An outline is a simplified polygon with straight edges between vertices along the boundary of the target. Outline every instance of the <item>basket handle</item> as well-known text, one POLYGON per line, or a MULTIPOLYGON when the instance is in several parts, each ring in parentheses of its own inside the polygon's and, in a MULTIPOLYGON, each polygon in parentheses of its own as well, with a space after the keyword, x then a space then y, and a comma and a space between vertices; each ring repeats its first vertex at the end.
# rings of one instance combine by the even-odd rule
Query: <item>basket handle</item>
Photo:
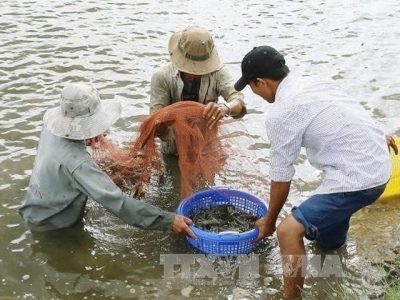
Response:
POLYGON ((218 235, 238 235, 241 233, 238 231, 221 231, 223 232, 219 232, 218 235))

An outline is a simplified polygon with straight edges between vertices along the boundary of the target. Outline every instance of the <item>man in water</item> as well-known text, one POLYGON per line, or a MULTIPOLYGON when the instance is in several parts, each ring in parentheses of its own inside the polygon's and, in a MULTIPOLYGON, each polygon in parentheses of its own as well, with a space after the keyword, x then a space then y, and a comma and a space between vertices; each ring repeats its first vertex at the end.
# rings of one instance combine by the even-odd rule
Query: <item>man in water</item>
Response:
MULTIPOLYGON (((242 118, 247 112, 244 100, 244 95, 240 92, 235 91, 233 86, 234 82, 226 66, 223 65, 216 50, 212 36, 204 28, 193 26, 175 33, 170 37, 169 44, 169 51, 171 62, 155 70, 152 74, 150 96, 150 114, 151 114, 173 103, 180 101, 195 101, 206 105, 203 114, 206 124, 210 127, 215 126, 219 120, 225 117, 242 118), (221 96, 224 98, 225 102, 219 104, 217 99, 221 96)), ((168 154, 177 154, 177 151, 173 131, 168 127, 159 130, 159 136, 162 140, 161 147, 162 152, 168 154)))
POLYGON ((351 216, 360 209, 375 202, 383 192, 390 177, 391 169, 388 145, 398 152, 394 139, 384 135, 361 105, 347 94, 333 82, 311 76, 301 77, 291 74, 283 56, 273 48, 268 46, 260 46, 255 48, 245 55, 241 64, 242 76, 234 86, 239 92, 249 85, 253 92, 274 105, 269 109, 266 124, 267 134, 270 141, 270 177, 271 181, 269 207, 267 215, 256 222, 259 232, 258 241, 269 236, 276 230, 283 262, 284 296, 288 299, 297 299, 301 294, 307 262, 303 238, 314 240, 319 247, 325 249, 336 249, 343 245, 346 241, 351 216), (295 169, 294 165, 303 146, 312 165, 323 172, 323 181, 314 194, 292 210, 290 214, 276 227, 277 218, 288 196, 295 169))
POLYGON ((33 230, 41 231, 54 230, 73 226, 82 220, 87 199, 91 198, 103 206, 110 212, 132 226, 144 229, 171 231, 197 238, 187 225, 193 224, 190 219, 161 209, 148 203, 136 200, 123 193, 105 173, 100 169, 86 150, 86 146, 93 142, 111 127, 121 114, 121 105, 117 102, 105 102, 100 100, 99 94, 94 87, 84 84, 67 84, 61 92, 60 106, 49 110, 45 113, 43 121, 44 127, 41 134, 33 170, 25 200, 19 210, 22 217, 33 230))

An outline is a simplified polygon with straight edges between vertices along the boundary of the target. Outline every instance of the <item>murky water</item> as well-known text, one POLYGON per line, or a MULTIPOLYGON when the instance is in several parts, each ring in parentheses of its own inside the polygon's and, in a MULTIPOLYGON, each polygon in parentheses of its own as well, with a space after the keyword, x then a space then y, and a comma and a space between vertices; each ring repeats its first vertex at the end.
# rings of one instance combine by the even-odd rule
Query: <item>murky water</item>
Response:
MULTIPOLYGON (((298 1, 178 1, 104 1, 14 1, 6 0, 0 3, 0 229, 0 296, 23 299, 206 299, 281 299, 280 259, 275 237, 268 238, 256 252, 253 274, 260 275, 249 278, 238 275, 217 260, 215 268, 218 276, 216 281, 183 278, 179 265, 174 267, 174 276, 166 272, 166 260, 180 254, 195 254, 182 237, 156 232, 141 231, 127 226, 91 201, 83 226, 48 234, 34 235, 22 224, 16 210, 24 196, 33 164, 43 113, 58 104, 58 96, 65 83, 73 81, 93 82, 106 100, 118 95, 123 105, 123 115, 111 131, 110 137, 119 144, 129 141, 134 137, 139 121, 148 114, 149 84, 152 69, 168 61, 167 42, 171 33, 190 25, 199 25, 209 29, 214 36, 220 55, 236 77, 240 75, 240 62, 243 55, 255 45, 270 44, 283 52, 292 71, 325 75, 335 79, 361 101, 386 132, 400 136, 400 91, 398 87, 398 71, 400 64, 400 8, 397 0, 373 1, 366 0, 298 1)), ((343 273, 341 278, 307 278, 306 289, 318 299, 324 299, 341 289, 351 289, 362 297, 364 292, 370 295, 377 294, 371 261, 392 259, 394 247, 399 246, 400 200, 389 203, 380 203, 357 214, 353 220, 348 245, 331 256, 340 258, 343 273)), ((265 112, 269 106, 246 90, 249 113, 244 119, 231 124, 237 131, 234 138, 228 136, 232 153, 239 153, 226 171, 217 178, 217 184, 244 189, 266 199, 268 194, 267 164, 269 155, 264 126, 265 112)), ((173 211, 179 202, 179 173, 171 158, 169 174, 161 185, 152 187, 145 200, 173 211)), ((302 156, 299 161, 291 195, 284 212, 314 191, 321 178, 302 156)), ((320 254, 310 243, 306 249, 316 257, 320 254)))

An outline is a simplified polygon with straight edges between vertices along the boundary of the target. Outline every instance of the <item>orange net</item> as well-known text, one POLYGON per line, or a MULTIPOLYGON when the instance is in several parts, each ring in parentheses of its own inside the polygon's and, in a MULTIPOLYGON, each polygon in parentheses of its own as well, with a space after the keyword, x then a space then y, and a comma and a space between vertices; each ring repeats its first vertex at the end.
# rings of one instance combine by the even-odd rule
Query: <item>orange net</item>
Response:
POLYGON ((102 170, 106 172, 119 187, 126 192, 135 196, 140 196, 144 194, 145 187, 150 183, 152 177, 160 178, 164 175, 165 166, 162 155, 156 143, 157 132, 166 127, 171 127, 174 133, 178 154, 178 162, 181 175, 181 200, 194 192, 204 181, 208 182, 213 180, 214 176, 224 165, 227 157, 222 147, 218 134, 218 125, 210 129, 206 124, 203 115, 204 105, 196 102, 185 101, 172 104, 147 117, 141 124, 137 138, 129 145, 121 149, 106 138, 102 137, 96 147, 92 147, 94 158, 102 170))

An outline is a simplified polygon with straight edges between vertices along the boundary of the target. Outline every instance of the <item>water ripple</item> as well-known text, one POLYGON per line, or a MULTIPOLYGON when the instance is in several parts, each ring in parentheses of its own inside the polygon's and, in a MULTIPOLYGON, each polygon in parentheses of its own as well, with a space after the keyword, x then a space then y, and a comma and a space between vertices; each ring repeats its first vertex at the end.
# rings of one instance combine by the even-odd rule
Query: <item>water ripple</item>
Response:
MULTIPOLYGON (((280 259, 275 237, 262 250, 265 280, 254 282, 245 293, 240 285, 235 291, 230 287, 195 287, 190 290, 175 289, 161 280, 163 271, 159 263, 159 255, 165 253, 192 253, 183 239, 157 232, 145 232, 125 226, 122 222, 94 204, 89 205, 84 227, 64 232, 62 241, 58 236, 34 236, 27 232, 15 210, 24 197, 31 172, 44 112, 58 104, 60 91, 66 82, 93 82, 104 100, 118 97, 124 108, 121 118, 111 131, 114 140, 121 144, 133 139, 140 122, 148 114, 149 87, 152 70, 169 60, 167 47, 170 34, 189 25, 199 25, 210 29, 215 38, 218 52, 235 77, 239 77, 241 57, 255 45, 271 44, 284 53, 291 70, 309 75, 320 74, 333 78, 360 101, 387 133, 400 133, 400 96, 397 76, 400 58, 400 10, 396 0, 389 0, 384 3, 339 0, 329 1, 285 1, 270 3, 255 1, 223 0, 211 6, 209 1, 194 1, 182 0, 127 2, 117 0, 107 1, 5 0, 0 5, 0 202, 0 226, 3 230, 0 236, 0 263, 1 293, 7 295, 34 295, 41 300, 57 295, 67 298, 82 297, 93 299, 110 296, 151 298, 164 289, 173 299, 184 299, 183 292, 193 297, 234 299, 238 294, 253 299, 280 297, 280 259)), ((240 123, 243 127, 232 127, 231 144, 232 159, 216 183, 249 190, 267 201, 269 196, 268 162, 269 158, 269 142, 263 126, 268 105, 245 89, 249 113, 240 123)), ((364 284, 356 275, 364 269, 363 255, 392 257, 392 251, 381 251, 380 245, 392 245, 398 222, 398 204, 392 204, 386 208, 379 206, 361 213, 353 220, 350 243, 340 255, 346 267, 346 276, 357 291, 364 284)), ((281 215, 287 215, 291 209, 314 191, 322 176, 310 166, 305 157, 300 156, 290 196, 281 215)), ((161 185, 152 187, 151 196, 143 200, 173 211, 179 202, 179 172, 172 168, 161 185)), ((324 281, 316 279, 308 282, 317 296, 324 293, 324 281)))

